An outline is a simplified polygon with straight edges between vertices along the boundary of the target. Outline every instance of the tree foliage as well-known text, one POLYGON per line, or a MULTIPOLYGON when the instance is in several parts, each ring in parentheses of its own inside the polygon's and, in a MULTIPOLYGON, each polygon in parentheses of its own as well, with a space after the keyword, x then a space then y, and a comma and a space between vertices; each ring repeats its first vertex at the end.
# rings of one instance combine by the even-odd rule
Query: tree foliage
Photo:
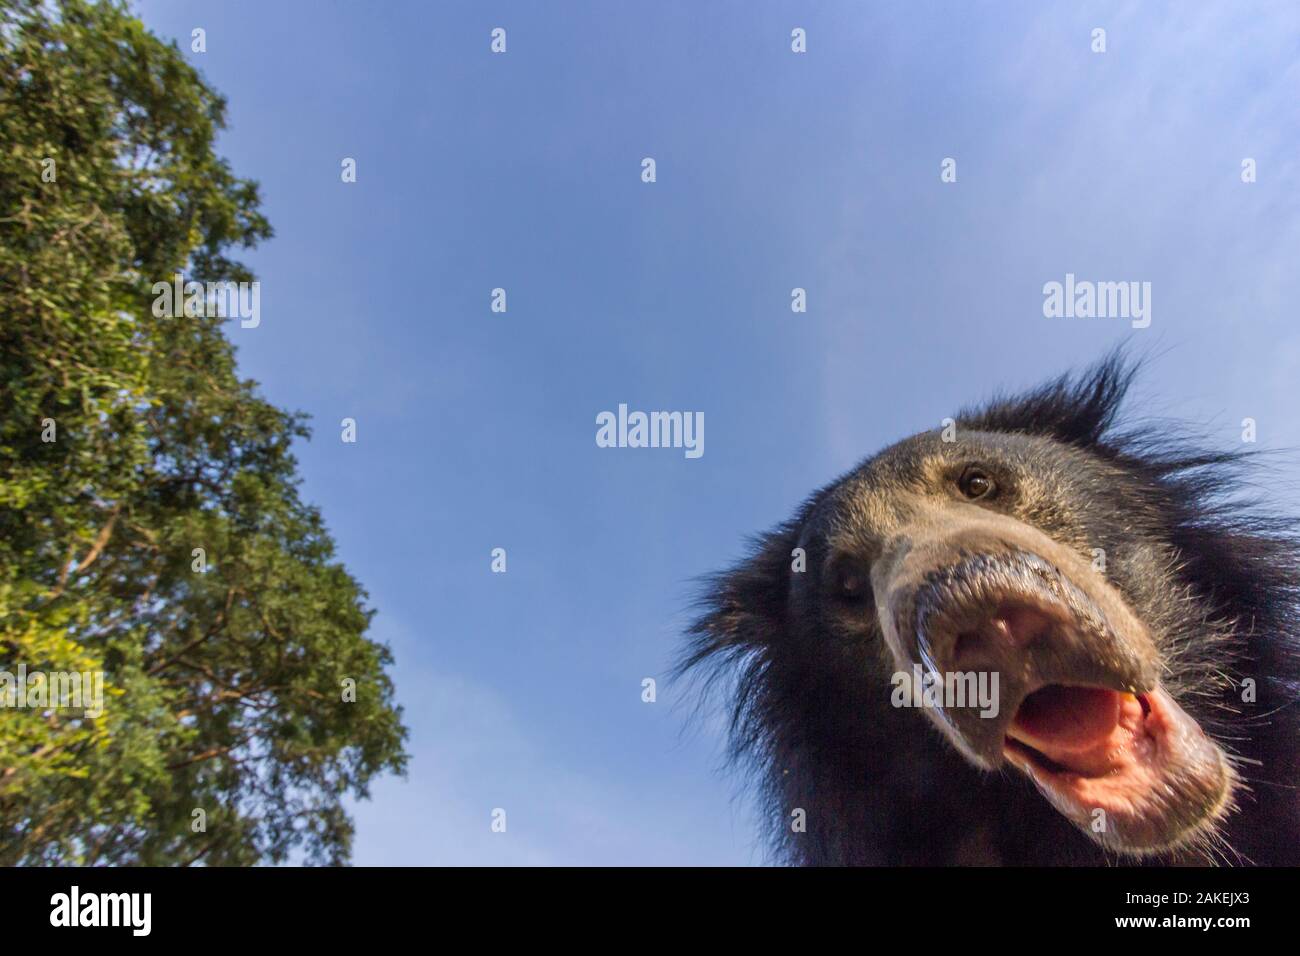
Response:
POLYGON ((0 706, 0 863, 245 864, 270 860, 347 861, 353 831, 342 801, 363 796, 376 773, 404 770, 404 730, 388 676, 389 651, 365 636, 370 617, 365 593, 340 563, 318 511, 300 500, 292 442, 309 436, 301 415, 279 410, 237 375, 234 351, 219 318, 156 318, 151 288, 179 271, 198 281, 252 281, 247 268, 228 256, 271 236, 254 182, 237 177, 212 148, 226 105, 181 56, 115 3, 0 1, 0 672, 103 671, 106 701, 101 716, 63 707, 0 706), (343 700, 347 679, 355 681, 355 703, 343 700), (206 555, 206 571, 195 570, 197 548, 206 555))

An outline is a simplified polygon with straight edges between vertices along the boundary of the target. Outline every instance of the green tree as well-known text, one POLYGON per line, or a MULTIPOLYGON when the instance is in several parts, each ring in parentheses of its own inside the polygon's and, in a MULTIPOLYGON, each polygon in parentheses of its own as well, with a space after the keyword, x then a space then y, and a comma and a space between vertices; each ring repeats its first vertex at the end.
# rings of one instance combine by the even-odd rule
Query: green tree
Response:
POLYGON ((227 255, 270 236, 254 182, 236 177, 212 149, 226 106, 179 54, 116 3, 0 1, 0 672, 103 671, 104 711, 0 706, 0 863, 241 864, 299 858, 314 862, 346 862, 353 832, 342 801, 363 796, 377 773, 405 771, 404 730, 386 670, 390 652, 365 636, 371 614, 364 591, 339 562, 318 511, 300 501, 292 444, 308 435, 301 415, 280 410, 259 397, 255 382, 239 379, 221 318, 155 318, 152 286, 180 272, 197 281, 252 281, 248 269, 227 255), (206 553, 207 571, 195 570, 197 547, 206 553), (355 701, 344 700, 347 680, 355 681, 355 701))

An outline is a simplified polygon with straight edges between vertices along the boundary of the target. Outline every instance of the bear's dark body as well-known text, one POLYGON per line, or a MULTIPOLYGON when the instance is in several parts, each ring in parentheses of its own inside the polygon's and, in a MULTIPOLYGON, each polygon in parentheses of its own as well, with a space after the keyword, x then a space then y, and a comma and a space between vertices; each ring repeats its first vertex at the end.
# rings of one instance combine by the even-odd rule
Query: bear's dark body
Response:
MULTIPOLYGON (((1207 452, 1151 430, 1119 433, 1114 423, 1134 369, 1115 355, 1077 377, 1059 379, 1036 391, 964 412, 955 420, 958 435, 1031 436, 1040 461, 1078 475, 1081 452, 1107 479, 1079 484, 1070 494, 1037 503, 1038 528, 1080 527, 1112 556, 1111 583, 1139 615, 1155 616, 1162 663, 1179 704, 1227 754, 1238 778, 1231 810, 1215 828, 1175 850, 1131 857, 1104 849, 1055 810, 1025 776, 1009 767, 993 771, 976 768, 913 710, 889 706, 889 675, 872 645, 879 634, 838 634, 815 582, 822 541, 846 522, 847 487, 869 480, 878 499, 908 466, 871 461, 811 496, 794 517, 757 540, 748 559, 708 580, 683 670, 729 690, 732 716, 732 755, 764 792, 772 845, 781 861, 806 864, 946 865, 957 864, 1047 865, 1125 863, 1300 864, 1300 676, 1296 614, 1300 564, 1292 521, 1270 515, 1272 502, 1242 502, 1237 496, 1249 455, 1207 452), (1157 592, 1183 594, 1178 619, 1149 606, 1157 592), (792 551, 806 548, 810 582, 794 581, 792 551), (1176 555, 1174 564, 1143 566, 1144 554, 1176 555), (1243 701, 1247 679, 1255 681, 1255 701, 1243 701)), ((887 454, 920 456, 904 443, 887 454)))

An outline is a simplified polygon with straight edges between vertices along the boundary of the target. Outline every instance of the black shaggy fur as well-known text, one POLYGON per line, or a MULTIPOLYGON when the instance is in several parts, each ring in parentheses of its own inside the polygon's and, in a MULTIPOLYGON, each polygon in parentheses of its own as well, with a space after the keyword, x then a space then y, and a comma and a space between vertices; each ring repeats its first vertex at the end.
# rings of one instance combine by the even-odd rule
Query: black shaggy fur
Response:
POLYGON ((1164 680, 1180 703, 1226 751, 1240 779, 1234 810, 1216 831, 1175 853, 1132 860, 1106 852, 1066 821, 1013 769, 989 773, 973 768, 914 711, 881 711, 876 702, 884 691, 857 651, 820 640, 818 608, 792 598, 790 556, 808 517, 838 481, 813 494, 791 520, 756 539, 746 560, 706 581, 688 651, 678 670, 730 696, 731 757, 752 774, 765 799, 770 842, 779 861, 808 864, 1042 864, 1167 863, 1300 864, 1300 553, 1294 521, 1274 516, 1268 498, 1243 499, 1249 454, 1206 451, 1162 428, 1120 430, 1118 413, 1137 367, 1116 353, 1080 375, 1063 377, 1025 395, 1000 398, 958 416, 958 429, 1042 435, 1122 467, 1123 480, 1096 493, 1113 496, 1115 517, 1101 545, 1121 547, 1138 535, 1177 549, 1176 583, 1188 597, 1164 680), (790 814, 796 807, 806 812, 807 832, 793 832, 790 814), (1241 687, 1247 677, 1259 688, 1255 703, 1242 703, 1241 687))

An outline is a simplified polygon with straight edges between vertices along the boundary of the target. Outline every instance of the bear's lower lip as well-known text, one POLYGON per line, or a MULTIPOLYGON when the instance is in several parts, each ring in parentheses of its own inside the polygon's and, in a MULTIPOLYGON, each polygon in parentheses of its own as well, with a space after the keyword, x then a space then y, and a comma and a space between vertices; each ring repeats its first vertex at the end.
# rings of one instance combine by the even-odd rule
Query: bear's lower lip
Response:
POLYGON ((1049 685, 1026 697, 1009 726, 1003 749, 1006 760, 1028 775, 1057 810, 1081 826, 1089 828, 1101 842, 1133 852, 1156 851, 1178 845, 1224 812, 1232 777, 1219 748, 1206 737, 1197 723, 1160 687, 1143 694, 1128 694, 1102 688, 1049 685))

